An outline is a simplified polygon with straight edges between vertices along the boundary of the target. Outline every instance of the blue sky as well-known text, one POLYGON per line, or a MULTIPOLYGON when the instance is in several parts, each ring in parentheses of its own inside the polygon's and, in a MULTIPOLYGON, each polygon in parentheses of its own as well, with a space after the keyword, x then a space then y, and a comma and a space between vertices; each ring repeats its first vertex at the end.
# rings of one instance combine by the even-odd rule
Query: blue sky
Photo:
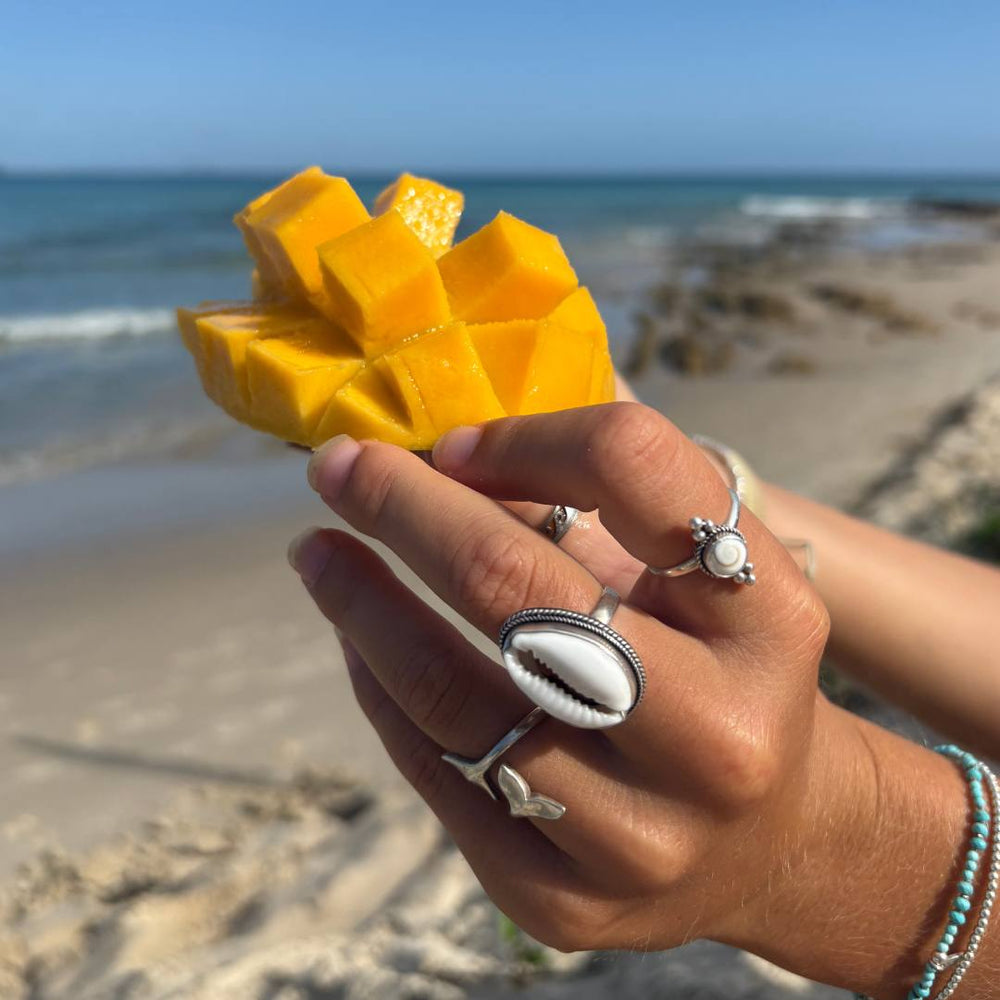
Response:
POLYGON ((1000 4, 888 0, 664 2, 417 2, 188 2, 59 2, 4 0, 0 24, 0 164, 9 168, 278 169, 315 161, 339 170, 616 171, 779 169, 846 170, 858 168, 1000 172, 1000 4))

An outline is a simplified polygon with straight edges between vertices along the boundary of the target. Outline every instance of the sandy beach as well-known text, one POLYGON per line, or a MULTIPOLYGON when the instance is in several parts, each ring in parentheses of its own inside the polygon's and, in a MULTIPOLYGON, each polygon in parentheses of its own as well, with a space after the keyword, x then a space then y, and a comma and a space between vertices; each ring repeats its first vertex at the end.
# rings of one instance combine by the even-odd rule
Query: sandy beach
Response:
MULTIPOLYGON (((0 623, 4 684, 0 694, 0 997, 23 1000, 169 997, 265 1000, 382 997, 727 997, 833 997, 847 994, 803 982, 748 956, 702 942, 668 955, 560 956, 506 931, 434 821, 398 778, 354 704, 334 637, 285 563, 285 545, 304 526, 333 520, 306 487, 301 453, 248 446, 245 457, 221 463, 211 455, 128 463, 8 487, 0 493, 0 623), (172 507, 164 512, 160 498, 168 481, 172 507)), ((793 305, 795 320, 725 315, 718 326, 733 344, 725 370, 684 376, 654 358, 635 382, 637 393, 688 431, 712 434, 748 455, 762 474, 781 485, 907 531, 928 523, 928 503, 961 507, 971 486, 1000 489, 1000 392, 986 383, 1000 371, 1000 244, 985 242, 922 252, 855 251, 739 275, 793 305), (878 311, 850 311, 814 294, 817 287, 878 293, 922 320, 901 332, 878 311)), ((673 321, 657 317, 661 352, 673 321)))

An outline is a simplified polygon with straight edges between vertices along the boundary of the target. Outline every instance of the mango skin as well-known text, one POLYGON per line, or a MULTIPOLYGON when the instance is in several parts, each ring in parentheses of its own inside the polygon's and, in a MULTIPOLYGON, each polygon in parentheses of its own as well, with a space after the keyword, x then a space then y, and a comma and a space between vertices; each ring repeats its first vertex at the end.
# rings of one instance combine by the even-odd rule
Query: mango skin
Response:
POLYGON ((314 448, 337 433, 388 441, 412 450, 428 449, 450 428, 516 414, 539 413, 614 399, 614 376, 603 320, 587 288, 581 288, 557 238, 504 213, 460 244, 449 248, 462 199, 459 193, 406 173, 376 200, 376 217, 370 217, 347 182, 311 167, 254 200, 235 217, 256 263, 252 284, 254 301, 211 302, 177 312, 182 339, 194 358, 206 393, 237 420, 287 440, 314 448))
POLYGON ((464 197, 461 192, 446 187, 432 180, 404 173, 378 195, 374 205, 374 215, 380 215, 388 211, 395 209, 434 256, 438 257, 450 249, 464 206, 464 197))

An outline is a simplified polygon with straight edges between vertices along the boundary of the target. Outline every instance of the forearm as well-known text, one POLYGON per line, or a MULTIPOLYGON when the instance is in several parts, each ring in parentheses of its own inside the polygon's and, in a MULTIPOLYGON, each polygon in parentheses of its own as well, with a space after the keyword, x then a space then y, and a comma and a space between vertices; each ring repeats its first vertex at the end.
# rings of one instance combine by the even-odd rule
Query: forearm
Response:
POLYGON ((994 628, 1000 619, 1000 571, 892 534, 772 486, 766 486, 765 520, 778 536, 808 538, 816 550, 817 586, 832 617, 829 651, 837 663, 877 691, 916 714, 963 746, 988 756, 1000 757, 1000 649, 994 628))
MULTIPOLYGON (((866 992, 882 1000, 901 1000, 918 977, 944 930, 969 840, 969 794, 960 769, 951 761, 823 703, 813 752, 807 811, 798 834, 779 850, 779 865, 770 890, 744 908, 727 940, 810 978, 866 992)), ((1000 996, 1000 933, 992 927, 957 996, 966 999, 1000 996)), ((960 951, 973 922, 970 918, 954 949, 960 951)), ((984 857, 976 903, 982 896, 986 865, 984 857)), ((947 982, 948 974, 942 974, 934 993, 947 982)))

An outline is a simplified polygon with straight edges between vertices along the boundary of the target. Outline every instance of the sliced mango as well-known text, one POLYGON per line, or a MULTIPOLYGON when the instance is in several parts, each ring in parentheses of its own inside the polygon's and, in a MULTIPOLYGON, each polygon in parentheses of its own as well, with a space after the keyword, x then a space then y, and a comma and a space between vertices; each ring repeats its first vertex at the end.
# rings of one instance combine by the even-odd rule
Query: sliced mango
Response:
POLYGON ((338 433, 387 441, 415 451, 430 448, 447 430, 512 414, 536 413, 611 400, 615 384, 604 324, 588 290, 581 288, 557 238, 505 213, 455 247, 450 246, 462 206, 461 193, 406 173, 379 195, 372 219, 345 180, 311 167, 250 202, 235 218, 256 263, 250 282, 254 301, 210 302, 176 312, 183 341, 195 359, 206 393, 236 419, 290 441, 314 447, 338 433))
POLYGON ((588 333, 594 338, 593 364, 587 403, 596 404, 612 401, 615 397, 614 368, 608 345, 606 327, 588 288, 581 286, 564 299, 548 317, 549 321, 567 329, 588 333))
POLYGON ((251 312, 219 313, 200 318, 196 323, 205 370, 204 377, 206 391, 211 398, 237 419, 254 424, 246 368, 247 347, 254 341, 268 336, 289 336, 306 333, 321 333, 330 327, 323 319, 305 310, 282 306, 269 307, 261 305, 251 312))
POLYGON ((355 344, 346 335, 332 327, 313 323, 296 333, 253 340, 246 347, 246 372, 252 420, 256 426, 286 440, 305 445, 313 445, 317 426, 335 392, 362 368, 363 363, 355 344))
POLYGON ((447 296, 432 254, 405 222, 399 212, 392 210, 317 248, 326 292, 325 314, 349 332, 367 356, 377 355, 405 338, 446 323, 450 318, 447 296))
POLYGON ((375 439, 398 445, 409 450, 416 450, 418 446, 410 414, 394 383, 382 365, 375 363, 365 367, 333 396, 316 430, 316 441, 322 442, 338 434, 347 434, 358 440, 375 439))
POLYGON ((401 396, 408 402, 418 448, 429 448, 445 432, 460 425, 498 418, 507 414, 499 401, 465 324, 454 323, 403 344, 380 359, 392 374, 401 396), (425 421, 420 419, 421 410, 427 416, 425 421))
POLYGON ((546 320, 516 320, 489 324, 470 325, 469 330, 502 405, 509 413, 526 414, 552 411, 590 403, 591 375, 594 352, 594 339, 589 333, 563 328, 546 320))
POLYGON ((316 252, 318 246, 367 221, 370 215, 346 179, 327 175, 318 168, 309 168, 248 205, 236 218, 265 283, 282 289, 290 298, 319 307, 323 304, 323 284, 316 252))
POLYGON ((535 319, 544 317, 577 287, 577 278, 557 238, 502 211, 493 221, 454 247, 439 259, 438 264, 455 318, 478 323, 517 319, 535 319))
POLYGON ((378 195, 374 205, 374 215, 380 215, 395 208, 422 242, 438 257, 450 248, 464 205, 464 198, 461 192, 446 187, 431 180, 403 172, 397 180, 378 195))
POLYGON ((286 300, 285 294, 280 285, 268 281, 262 274, 259 268, 254 268, 251 273, 251 297, 256 302, 272 303, 286 300))
POLYGON ((257 309, 256 303, 239 300, 205 301, 193 308, 179 307, 176 311, 177 321, 183 343, 194 358, 200 372, 203 360, 201 341, 196 325, 198 319, 219 313, 251 313, 257 309))

